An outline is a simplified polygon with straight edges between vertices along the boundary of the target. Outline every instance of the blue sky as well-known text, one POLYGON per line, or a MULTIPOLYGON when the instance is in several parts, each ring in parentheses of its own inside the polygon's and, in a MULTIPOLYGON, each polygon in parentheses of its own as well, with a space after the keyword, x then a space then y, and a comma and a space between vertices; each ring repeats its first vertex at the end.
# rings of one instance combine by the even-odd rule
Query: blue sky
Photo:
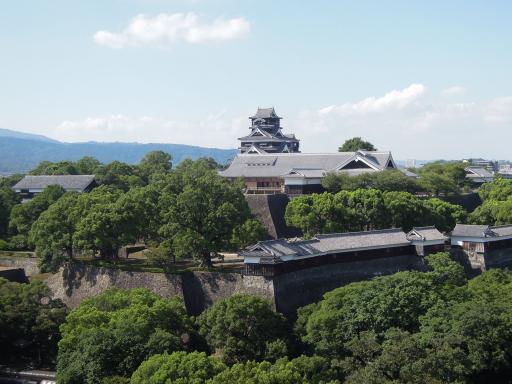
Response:
POLYGON ((236 138, 247 133, 249 115, 259 106, 274 106, 283 119, 285 132, 293 132, 300 138, 303 152, 332 152, 345 139, 357 135, 372 141, 379 148, 393 151, 395 157, 424 159, 480 156, 498 159, 509 158, 512 138, 512 3, 507 1, 289 1, 196 0, 28 1, 3 1, 0 16, 0 127, 42 134, 65 141, 124 141, 184 143, 228 148, 237 146, 236 138))

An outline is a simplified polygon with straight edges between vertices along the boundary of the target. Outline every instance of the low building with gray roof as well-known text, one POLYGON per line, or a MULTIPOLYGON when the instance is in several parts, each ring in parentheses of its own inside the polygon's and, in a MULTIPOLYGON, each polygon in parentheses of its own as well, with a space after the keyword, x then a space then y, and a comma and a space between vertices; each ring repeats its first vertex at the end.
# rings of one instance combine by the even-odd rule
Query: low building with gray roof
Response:
POLYGON ((472 166, 474 167, 469 167, 465 168, 466 176, 467 179, 476 184, 481 184, 487 182, 492 182, 494 179, 494 174, 487 169, 482 167, 476 167, 472 166))
POLYGON ((219 173, 223 176, 232 179, 241 178, 245 180, 247 193, 252 194, 265 193, 286 193, 290 195, 323 191, 321 184, 322 179, 330 172, 345 172, 351 175, 356 175, 369 172, 377 172, 389 169, 398 169, 389 151, 360 151, 353 152, 342 152, 321 154, 307 153, 246 154, 242 154, 235 157, 227 169, 219 173))
POLYGON ((47 187, 51 185, 58 185, 68 192, 76 192, 80 193, 89 191, 96 186, 95 175, 27 175, 11 188, 17 193, 21 195, 24 201, 29 200, 39 193, 40 193, 47 187))
POLYGON ((512 225, 491 226, 485 225, 473 225, 457 224, 450 234, 452 251, 471 269, 478 269, 482 271, 495 266, 512 265, 512 225))
POLYGON ((343 233, 320 234, 308 240, 300 240, 296 241, 283 239, 261 241, 240 253, 244 260, 245 274, 271 276, 296 270, 327 264, 360 261, 406 255, 415 256, 423 256, 440 250, 433 245, 441 246, 444 251, 444 244, 447 239, 434 227, 422 227, 406 234, 399 228, 368 231, 343 233), (423 247, 420 255, 416 251, 418 244, 423 247))

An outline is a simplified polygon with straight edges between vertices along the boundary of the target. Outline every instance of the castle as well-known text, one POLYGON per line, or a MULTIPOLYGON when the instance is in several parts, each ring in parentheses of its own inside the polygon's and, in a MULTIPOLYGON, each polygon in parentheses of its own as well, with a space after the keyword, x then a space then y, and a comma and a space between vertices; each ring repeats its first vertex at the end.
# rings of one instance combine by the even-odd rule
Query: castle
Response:
MULTIPOLYGON (((230 179, 244 178, 246 187, 245 194, 286 194, 290 196, 303 194, 323 192, 322 179, 328 172, 343 172, 353 175, 369 172, 377 172, 389 169, 398 169, 389 151, 365 151, 325 153, 321 154, 313 153, 300 153, 299 148, 299 140, 292 134, 283 134, 280 122, 282 118, 278 116, 273 108, 258 108, 256 114, 250 117, 252 122, 250 135, 240 138, 240 153, 234 158, 229 167, 219 174, 230 179)), ((408 176, 417 176, 412 173, 408 176)))

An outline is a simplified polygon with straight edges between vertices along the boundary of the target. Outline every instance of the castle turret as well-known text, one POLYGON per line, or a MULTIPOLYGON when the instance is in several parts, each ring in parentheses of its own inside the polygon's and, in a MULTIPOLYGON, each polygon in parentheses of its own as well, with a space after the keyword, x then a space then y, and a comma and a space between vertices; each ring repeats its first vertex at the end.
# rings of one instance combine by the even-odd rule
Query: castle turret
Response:
POLYGON ((278 116, 273 108, 258 108, 256 114, 250 117, 251 122, 250 135, 239 138, 241 144, 239 149, 242 154, 288 153, 299 152, 299 140, 292 134, 283 134, 280 124, 281 117, 278 116))

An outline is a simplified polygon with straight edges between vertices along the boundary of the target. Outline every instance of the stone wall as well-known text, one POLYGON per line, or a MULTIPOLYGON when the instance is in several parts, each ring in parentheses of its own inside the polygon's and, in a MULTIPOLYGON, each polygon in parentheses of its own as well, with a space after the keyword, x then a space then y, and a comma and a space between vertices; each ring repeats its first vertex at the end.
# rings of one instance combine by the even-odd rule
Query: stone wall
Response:
POLYGON ((38 264, 38 258, 32 257, 26 257, 4 256, 0 256, 0 266, 11 267, 16 268, 20 268, 24 269, 26 275, 29 276, 35 275, 41 273, 38 264))
POLYGON ((326 265, 283 274, 274 278, 275 301, 277 310, 289 318, 295 318, 297 309, 303 306, 320 300, 326 292, 347 284, 358 281, 367 280, 377 276, 392 274, 399 271, 415 269, 422 270, 426 268, 422 258, 415 256, 409 256, 405 255, 371 260, 326 265))
POLYGON ((54 298, 59 298, 68 306, 73 308, 79 305, 82 300, 89 297, 93 297, 98 295, 108 288, 115 287, 124 289, 137 288, 146 288, 164 297, 172 297, 176 296, 183 297, 182 290, 182 281, 180 275, 144 272, 132 272, 115 269, 93 266, 77 263, 68 263, 55 274, 49 277, 46 281, 52 292, 54 298))
POLYGON ((172 274, 141 272, 131 272, 108 268, 98 267, 76 263, 69 263, 57 273, 47 279, 47 283, 52 291, 55 298, 60 298, 67 305, 72 308, 77 306, 86 298, 98 295, 108 288, 114 287, 126 289, 133 288, 147 288, 164 297, 179 297, 183 299, 189 313, 195 316, 218 300, 229 297, 234 294, 254 294, 273 300, 273 282, 262 277, 244 276, 234 273, 189 272, 181 274, 172 274))
POLYGON ((173 297, 177 296, 182 298, 189 314, 197 315, 217 301, 238 294, 248 294, 260 296, 268 299, 276 309, 290 318, 294 318, 299 307, 318 301, 328 291, 351 282, 365 280, 382 275, 391 274, 401 270, 420 269, 425 267, 421 258, 414 256, 396 256, 381 259, 326 265, 284 274, 271 278, 259 276, 246 276, 236 273, 190 272, 179 274, 172 274, 141 272, 130 272, 75 263, 67 265, 47 280, 54 297, 62 299, 65 304, 72 308, 77 306, 86 298, 96 296, 108 288, 115 287, 126 289, 144 287, 164 297, 173 297))

